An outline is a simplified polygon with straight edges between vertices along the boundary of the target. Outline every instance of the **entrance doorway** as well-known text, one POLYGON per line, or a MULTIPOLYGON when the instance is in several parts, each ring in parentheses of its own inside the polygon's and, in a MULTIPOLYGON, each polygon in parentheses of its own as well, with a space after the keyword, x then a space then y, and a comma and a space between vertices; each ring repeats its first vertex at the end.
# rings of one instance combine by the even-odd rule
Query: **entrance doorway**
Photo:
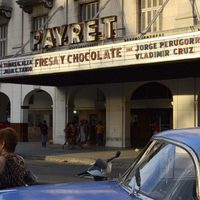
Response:
POLYGON ((142 147, 146 144, 147 144, 149 140, 152 136, 158 132, 170 129, 172 126, 172 109, 132 109, 131 112, 131 120, 132 118, 131 125, 131 143, 133 147, 142 147))
POLYGON ((142 86, 137 89, 133 94, 131 100, 132 100, 131 119, 131 143, 132 147, 142 147, 147 144, 152 135, 165 130, 173 128, 172 120, 173 122, 173 111, 171 103, 172 101, 172 97, 171 93, 168 88, 163 85, 159 83, 153 83, 149 83, 142 86))
POLYGON ((0 92, 0 123, 10 123, 10 101, 7 95, 3 93, 0 92))
POLYGON ((24 100, 24 105, 27 105, 28 110, 24 110, 28 113, 24 114, 24 116, 27 116, 27 119, 23 119, 27 121, 27 140, 30 142, 36 142, 41 141, 41 137, 40 126, 44 119, 45 120, 46 120, 48 128, 48 138, 49 142, 53 138, 52 131, 52 123, 53 125, 52 119, 53 121, 52 112, 52 108, 53 102, 51 96, 47 92, 43 90, 37 89, 38 90, 34 90, 27 94, 24 100))
POLYGON ((70 95, 68 105, 69 105, 68 110, 69 108, 68 116, 68 121, 72 121, 77 127, 81 121, 87 121, 88 127, 88 133, 87 142, 92 145, 96 143, 96 134, 95 127, 98 121, 102 121, 105 128, 106 124, 106 107, 105 109, 106 100, 104 92, 100 89, 95 87, 88 86, 90 87, 84 87, 78 88, 70 95), (71 108, 69 110, 70 104, 71 108))

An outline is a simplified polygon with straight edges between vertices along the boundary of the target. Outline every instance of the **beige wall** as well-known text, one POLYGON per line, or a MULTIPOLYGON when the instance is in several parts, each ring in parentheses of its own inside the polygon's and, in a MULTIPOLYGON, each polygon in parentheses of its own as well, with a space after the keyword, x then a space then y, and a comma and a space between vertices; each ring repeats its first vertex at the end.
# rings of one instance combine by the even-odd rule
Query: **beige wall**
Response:
MULTIPOLYGON (((8 30, 8 55, 12 55, 19 51, 23 44, 27 44, 25 47, 25 52, 27 53, 31 52, 29 40, 30 40, 31 24, 31 18, 35 16, 42 15, 48 13, 48 15, 51 19, 49 22, 49 27, 53 27, 62 25, 68 23, 66 24, 74 23, 78 22, 78 1, 68 0, 68 4, 66 4, 67 1, 58 0, 54 2, 54 7, 51 9, 44 8, 43 6, 38 6, 34 7, 32 14, 28 14, 22 11, 22 10, 17 3, 13 3, 13 7, 12 16, 9 21, 8 30), (52 14, 54 16, 51 18, 52 14)), ((118 31, 118 36, 121 37, 122 35, 122 30, 124 30, 127 36, 138 36, 138 16, 139 12, 138 9, 137 0, 110 0, 110 1, 100 14, 100 18, 101 17, 113 15, 118 15, 118 21, 117 25, 118 31)), ((189 0, 176 0, 172 1, 169 1, 163 11, 163 32, 166 30, 171 30, 179 28, 189 27, 194 25, 192 9, 191 5, 189 0)), ((100 0, 100 7, 104 6, 106 0, 100 0)), ((196 0, 196 5, 200 11, 200 3, 196 0)), ((184 28, 180 30, 184 33, 184 28)), ((175 31, 172 31, 171 34, 175 33, 175 31)), ((189 30, 192 31, 192 29, 189 30)))

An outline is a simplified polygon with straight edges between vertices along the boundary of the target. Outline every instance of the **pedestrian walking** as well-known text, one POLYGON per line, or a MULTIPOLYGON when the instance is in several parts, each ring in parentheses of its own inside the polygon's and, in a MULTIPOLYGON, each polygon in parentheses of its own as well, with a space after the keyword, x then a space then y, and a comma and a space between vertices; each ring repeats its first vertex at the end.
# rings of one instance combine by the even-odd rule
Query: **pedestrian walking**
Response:
POLYGON ((86 131, 86 125, 84 120, 82 120, 81 119, 80 124, 78 128, 78 133, 77 142, 78 144, 82 149, 83 145, 84 143, 85 145, 86 141, 86 133, 87 129, 86 131))
POLYGON ((76 133, 74 125, 73 126, 72 122, 68 122, 65 129, 64 128, 65 136, 65 141, 62 147, 64 150, 65 145, 69 144, 68 145, 68 146, 71 150, 73 148, 75 144, 75 140, 76 136, 75 135, 76 133))
POLYGON ((104 127, 102 121, 100 121, 96 124, 95 128, 96 134, 96 143, 98 146, 103 145, 104 131, 104 127))
POLYGON ((46 147, 46 144, 48 140, 48 128, 46 120, 44 120, 42 124, 40 126, 42 141, 42 147, 46 147))
POLYGON ((85 120, 85 138, 86 136, 85 140, 86 144, 88 142, 89 136, 90 127, 89 126, 88 120, 85 120))
POLYGON ((70 135, 72 131, 71 122, 68 122, 66 125, 65 130, 64 128, 65 137, 65 141, 62 147, 64 150, 64 146, 66 145, 69 145, 70 141, 69 142, 70 138, 70 135))

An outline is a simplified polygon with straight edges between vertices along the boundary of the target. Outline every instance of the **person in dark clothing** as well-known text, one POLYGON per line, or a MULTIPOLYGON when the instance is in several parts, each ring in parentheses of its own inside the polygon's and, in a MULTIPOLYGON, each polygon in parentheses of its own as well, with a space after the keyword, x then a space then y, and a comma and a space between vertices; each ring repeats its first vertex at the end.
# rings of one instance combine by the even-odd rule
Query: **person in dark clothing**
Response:
POLYGON ((95 128, 96 132, 96 139, 97 145, 103 145, 104 131, 104 127, 102 121, 100 121, 96 124, 95 128))
POLYGON ((75 145, 76 133, 75 127, 72 122, 68 122, 65 129, 64 128, 65 136, 65 141, 62 147, 64 150, 64 146, 67 144, 69 145, 67 146, 71 149, 73 149, 74 145, 75 145))
POLYGON ((46 144, 48 140, 48 128, 46 120, 44 120, 42 124, 40 126, 41 133, 42 139, 42 146, 45 147, 46 147, 46 144))

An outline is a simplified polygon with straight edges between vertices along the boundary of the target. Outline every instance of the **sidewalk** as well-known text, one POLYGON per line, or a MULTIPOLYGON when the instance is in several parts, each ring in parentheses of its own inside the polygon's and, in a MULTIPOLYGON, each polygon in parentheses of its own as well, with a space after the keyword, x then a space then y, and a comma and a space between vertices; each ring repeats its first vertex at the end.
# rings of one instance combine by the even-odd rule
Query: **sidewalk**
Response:
POLYGON ((88 165, 94 162, 96 159, 101 158, 105 160, 115 155, 117 151, 121 151, 121 156, 117 159, 128 159, 128 158, 132 159, 136 157, 139 153, 141 151, 137 149, 132 149, 130 148, 128 149, 112 148, 96 146, 85 146, 82 150, 81 148, 77 146, 73 149, 71 150, 67 148, 67 145, 63 151, 62 146, 63 145, 48 144, 46 148, 42 147, 40 142, 36 142, 20 142, 17 147, 16 152, 21 155, 26 159, 36 159, 45 160, 53 162, 64 162, 71 163, 84 164, 88 165))

